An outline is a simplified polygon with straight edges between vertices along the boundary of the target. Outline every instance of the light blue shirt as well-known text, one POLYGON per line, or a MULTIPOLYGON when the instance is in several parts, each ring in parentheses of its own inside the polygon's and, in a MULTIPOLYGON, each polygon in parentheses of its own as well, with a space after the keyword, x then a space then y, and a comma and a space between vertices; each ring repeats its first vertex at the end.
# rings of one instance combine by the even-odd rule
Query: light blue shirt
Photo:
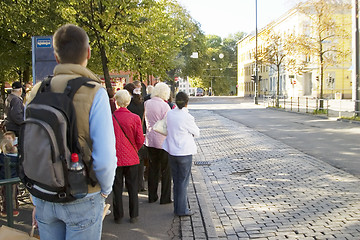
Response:
POLYGON ((94 98, 92 106, 90 112, 89 120, 90 128, 90 135, 93 145, 92 157, 94 158, 93 164, 93 168, 97 179, 101 187, 101 192, 108 195, 111 192, 117 165, 116 151, 115 144, 115 136, 113 127, 112 116, 110 107, 109 100, 107 93, 104 88, 99 89, 94 98))

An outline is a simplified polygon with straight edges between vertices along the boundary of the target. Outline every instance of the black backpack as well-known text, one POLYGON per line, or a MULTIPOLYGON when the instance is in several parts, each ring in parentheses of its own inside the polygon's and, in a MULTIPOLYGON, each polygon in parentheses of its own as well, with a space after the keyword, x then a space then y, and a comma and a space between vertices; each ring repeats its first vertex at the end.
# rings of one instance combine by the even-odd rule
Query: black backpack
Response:
POLYGON ((94 89, 95 85, 90 83, 91 79, 83 77, 76 78, 69 81, 63 93, 56 93, 51 91, 50 85, 52 76, 43 81, 35 97, 26 107, 25 116, 25 120, 20 129, 19 144, 19 176, 26 187, 31 194, 41 199, 52 202, 69 202, 77 199, 71 195, 73 186, 82 188, 87 194, 87 184, 89 183, 88 170, 84 164, 86 173, 82 179, 75 182, 71 176, 69 169, 71 161, 71 153, 77 153, 79 157, 79 162, 82 162, 82 154, 80 145, 78 141, 78 134, 75 111, 73 103, 73 98, 78 89, 83 85, 94 89))

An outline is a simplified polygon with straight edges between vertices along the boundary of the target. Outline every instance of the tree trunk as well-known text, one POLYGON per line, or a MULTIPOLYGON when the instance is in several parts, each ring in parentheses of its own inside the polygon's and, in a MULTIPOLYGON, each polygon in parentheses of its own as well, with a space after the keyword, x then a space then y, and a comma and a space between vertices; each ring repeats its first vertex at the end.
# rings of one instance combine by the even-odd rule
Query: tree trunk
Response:
POLYGON ((29 83, 30 79, 30 67, 28 66, 26 66, 26 68, 23 72, 23 81, 24 85, 25 83, 29 83))
POLYGON ((111 81, 110 83, 110 78, 108 66, 108 60, 107 58, 105 49, 103 45, 100 45, 100 52, 102 63, 103 72, 105 81, 105 84, 106 88, 112 88, 111 81))

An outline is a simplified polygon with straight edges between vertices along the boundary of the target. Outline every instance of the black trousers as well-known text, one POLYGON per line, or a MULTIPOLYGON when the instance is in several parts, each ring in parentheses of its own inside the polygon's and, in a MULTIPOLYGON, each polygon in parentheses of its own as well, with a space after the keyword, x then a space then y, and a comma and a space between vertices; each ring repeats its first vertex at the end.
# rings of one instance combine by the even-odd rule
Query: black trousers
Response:
POLYGON ((161 177, 161 191, 160 204, 164 204, 171 203, 171 175, 170 166, 168 160, 168 154, 165 150, 149 147, 148 148, 150 161, 149 162, 148 185, 148 199, 150 203, 157 201, 158 197, 157 193, 159 180, 161 177))
POLYGON ((123 218, 124 214, 123 207, 123 202, 122 197, 123 193, 124 177, 125 179, 125 184, 128 191, 129 197, 129 214, 131 218, 138 217, 139 213, 138 189, 138 165, 132 165, 134 166, 129 166, 117 167, 116 172, 115 178, 113 186, 113 209, 114 219, 119 219, 123 218))
POLYGON ((148 161, 148 151, 146 146, 144 145, 143 145, 138 152, 138 154, 140 162, 138 169, 138 190, 145 189, 145 185, 144 172, 145 166, 144 168, 145 161, 148 161))

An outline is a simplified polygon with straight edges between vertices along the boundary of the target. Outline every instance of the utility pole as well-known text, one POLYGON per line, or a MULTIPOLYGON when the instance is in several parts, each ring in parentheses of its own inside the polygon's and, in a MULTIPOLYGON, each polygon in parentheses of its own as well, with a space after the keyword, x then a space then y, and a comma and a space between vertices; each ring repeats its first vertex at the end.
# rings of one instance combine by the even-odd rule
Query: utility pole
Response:
POLYGON ((255 38, 255 92, 254 103, 257 104, 258 104, 258 37, 257 20, 257 0, 255 0, 255 13, 256 21, 255 38))
POLYGON ((354 83, 353 92, 353 98, 355 101, 355 115, 358 116, 360 115, 360 101, 359 103, 360 97, 360 92, 359 73, 360 69, 359 48, 359 11, 358 0, 354 0, 353 5, 354 3, 353 10, 353 14, 354 28, 355 28, 353 32, 354 49, 353 62, 353 85, 354 83))

